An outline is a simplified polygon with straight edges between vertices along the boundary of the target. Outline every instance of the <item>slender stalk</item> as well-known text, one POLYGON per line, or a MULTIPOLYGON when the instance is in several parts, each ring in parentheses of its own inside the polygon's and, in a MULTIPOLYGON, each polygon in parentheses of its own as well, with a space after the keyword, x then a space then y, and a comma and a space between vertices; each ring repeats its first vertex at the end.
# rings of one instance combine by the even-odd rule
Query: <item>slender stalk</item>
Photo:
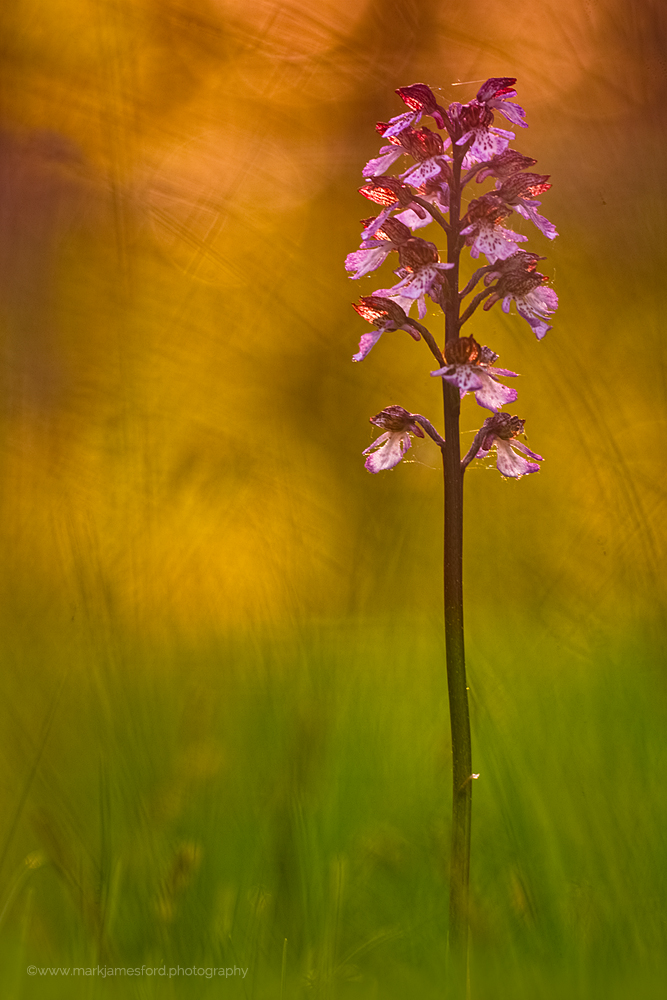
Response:
POLYGON ((461 317, 459 323, 459 329, 472 315, 482 301, 490 295, 495 290, 495 286, 479 292, 470 303, 461 317))
POLYGON ((487 429, 483 426, 476 434, 471 446, 465 457, 462 459, 461 464, 462 471, 465 471, 465 469, 468 465, 477 455, 481 447, 484 436, 487 429))
POLYGON ((412 200, 418 204, 429 213, 432 217, 449 236, 450 233, 450 224, 446 221, 444 217, 436 207, 418 196, 414 196, 412 200))
MULTIPOLYGON (((457 981, 465 974, 468 939, 468 914, 472 781, 471 739, 464 650, 462 570, 463 566, 463 470, 461 464, 459 430, 460 398, 458 388, 443 380, 445 445, 442 450, 445 494, 444 599, 445 635, 453 766, 452 832, 450 862, 449 948, 450 969, 457 981)), ((461 166, 465 147, 454 146, 453 179, 450 192, 450 230, 447 235, 447 260, 455 266, 446 272, 449 293, 445 305, 445 322, 446 344, 459 338, 460 331, 459 265, 461 250, 459 230, 461 210, 461 166)))
POLYGON ((428 329, 421 324, 414 320, 410 320, 410 326, 419 331, 422 337, 441 367, 444 366, 446 362, 442 353, 433 336, 428 329))
POLYGON ((420 414, 411 414, 410 417, 413 420, 423 428, 429 436, 441 449, 445 447, 445 442, 427 418, 420 414))
POLYGON ((287 946, 288 942, 286 937, 284 940, 282 956, 281 978, 280 995, 280 1000, 284 1000, 284 990, 286 973, 287 951, 287 946))
POLYGON ((493 265, 486 265, 486 266, 479 268, 475 271, 467 284, 459 293, 460 299, 463 299, 476 285, 482 276, 492 269, 493 265))

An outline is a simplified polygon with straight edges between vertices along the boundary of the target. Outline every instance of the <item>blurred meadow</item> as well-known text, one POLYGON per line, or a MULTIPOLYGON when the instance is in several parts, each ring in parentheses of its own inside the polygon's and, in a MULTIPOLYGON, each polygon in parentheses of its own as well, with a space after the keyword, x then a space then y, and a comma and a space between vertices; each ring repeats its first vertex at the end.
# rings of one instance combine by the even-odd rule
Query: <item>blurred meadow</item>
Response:
MULTIPOLYGON (((522 373, 519 403, 531 447, 546 457, 540 475, 509 482, 480 462, 466 473, 466 622, 475 754, 471 1000, 662 998, 667 970, 667 678, 665 674, 665 348, 660 323, 665 265, 666 7, 658 0, 542 0, 522 8, 505 0, 285 0, 7 0, 0 12, 0 163, 1 495, 0 994, 3 998, 214 997, 404 1000, 444 995, 450 752, 441 624, 441 477, 435 450, 422 441, 392 473, 369 477, 360 453, 374 439, 367 417, 393 402, 426 414, 440 427, 440 385, 426 351, 403 334, 387 335, 363 365, 349 363, 365 325, 349 303, 391 279, 391 267, 352 284, 342 266, 372 208, 357 194, 363 165, 380 147, 374 124, 404 110, 394 88, 423 80, 447 102, 470 100, 488 76, 514 76, 530 127, 515 142, 554 183, 542 206, 561 234, 553 245, 515 215, 509 225, 528 235, 561 299, 553 330, 538 345, 526 323, 499 310, 475 316, 468 331, 500 352, 500 364, 522 373), (73 977, 25 970, 98 966, 247 967, 246 977, 73 977)), ((464 443, 472 440, 481 412, 470 397, 463 404, 464 443)), ((442 337, 435 309, 425 322, 442 337)))

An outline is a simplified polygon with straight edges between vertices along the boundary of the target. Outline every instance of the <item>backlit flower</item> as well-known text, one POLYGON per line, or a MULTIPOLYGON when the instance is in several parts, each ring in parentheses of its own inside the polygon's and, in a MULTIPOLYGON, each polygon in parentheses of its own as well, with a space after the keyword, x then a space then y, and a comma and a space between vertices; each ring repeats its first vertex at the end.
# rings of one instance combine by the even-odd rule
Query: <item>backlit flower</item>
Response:
POLYGON ((509 141, 515 138, 515 133, 493 126, 494 119, 492 111, 483 104, 473 101, 466 105, 455 103, 449 106, 449 114, 461 135, 456 141, 456 145, 462 145, 472 140, 466 154, 466 166, 482 161, 488 161, 495 155, 502 153, 509 146, 509 141))
POLYGON ((402 180, 417 188, 433 178, 438 177, 445 172, 445 176, 449 176, 448 162, 452 159, 444 155, 444 149, 450 145, 450 139, 443 140, 441 136, 425 127, 418 130, 411 129, 401 133, 400 137, 407 152, 418 162, 400 175, 402 180))
POLYGON ((499 357, 490 348, 481 346, 471 337, 462 337, 446 345, 445 353, 446 365, 438 370, 430 372, 432 376, 439 376, 449 383, 458 387, 462 398, 469 392, 473 392, 479 405, 496 413, 503 406, 516 400, 517 394, 516 390, 500 383, 497 376, 516 376, 517 373, 504 369, 492 367, 493 363, 499 357))
POLYGON ((535 270, 537 260, 541 259, 536 255, 520 251, 485 276, 485 284, 498 279, 492 294, 484 303, 483 310, 488 310, 497 302, 502 299, 502 308, 505 313, 509 313, 511 302, 515 301, 519 314, 526 319, 539 340, 552 328, 547 322, 558 306, 558 296, 552 288, 545 287, 548 277, 535 270))
POLYGON ((421 428, 413 419, 413 415, 402 407, 397 405, 392 405, 385 408, 381 412, 370 418, 370 422, 385 431, 362 453, 368 456, 365 463, 366 469, 372 473, 390 469, 397 465, 411 446, 411 433, 423 438, 424 434, 421 428))
POLYGON ((420 340, 421 336, 401 306, 394 301, 377 295, 361 297, 359 304, 352 304, 355 311, 363 318, 377 327, 375 331, 362 335, 359 344, 359 352, 351 359, 356 362, 363 360, 378 341, 384 332, 403 329, 407 332, 416 340, 420 340))
MULTIPOLYGON (((422 202, 428 202, 442 214, 448 213, 450 192, 449 183, 450 174, 445 163, 441 169, 440 173, 427 179, 415 192, 422 202)), ((423 227, 433 222, 433 216, 428 212, 423 210, 421 206, 416 206, 422 215, 418 215, 414 208, 409 208, 399 213, 395 217, 406 224, 412 231, 423 227)))
MULTIPOLYGON (((444 141, 441 136, 425 127, 418 130, 408 126, 398 134, 390 136, 390 145, 381 148, 379 157, 370 160, 364 168, 363 175, 368 178, 380 175, 404 153, 409 155, 418 162, 409 168, 400 176, 414 186, 419 186, 427 179, 440 173, 448 158, 444 157, 444 150, 451 144, 448 136, 444 141)), ((383 137, 389 128, 388 123, 378 123, 376 129, 383 137)))
POLYGON ((508 148, 501 153, 493 156, 476 174, 476 179, 479 184, 490 176, 494 176, 498 179, 496 187, 500 187, 502 182, 513 175, 535 165, 537 161, 533 158, 522 154, 517 151, 508 148))
POLYGON ((376 294, 390 298, 396 298, 404 308, 406 302, 408 312, 413 301, 417 301, 419 318, 423 318, 426 312, 425 296, 429 295, 438 304, 442 299, 442 271, 453 268, 454 264, 441 262, 435 245, 427 241, 414 237, 399 247, 399 257, 401 268, 396 272, 401 280, 391 288, 379 290, 376 294))
POLYGON ((518 251, 518 243, 527 241, 527 237, 502 227, 500 223, 511 214, 511 210, 496 193, 489 193, 471 202, 468 211, 466 220, 469 224, 461 230, 461 235, 466 236, 466 242, 471 248, 471 256, 476 259, 483 252, 491 264, 511 256, 518 251))
POLYGON ((482 438, 481 446, 476 457, 484 458, 494 446, 497 453, 496 466, 503 476, 514 478, 539 471, 540 467, 537 463, 543 460, 541 456, 533 452, 524 444, 516 439, 519 434, 523 434, 526 421, 501 411, 486 419, 481 430, 482 438), (523 457, 524 455, 536 460, 532 462, 523 457))
POLYGON ((515 97, 517 93, 513 88, 516 78, 490 78, 482 85, 476 96, 476 100, 490 109, 497 110, 513 124, 522 127, 527 127, 527 123, 523 120, 526 116, 523 108, 516 104, 508 102, 510 97, 515 97))
POLYGON ((370 176, 364 186, 358 189, 362 195, 377 204, 383 206, 383 210, 367 228, 362 235, 363 239, 370 239, 395 210, 411 209, 420 218, 430 221, 427 211, 414 202, 414 192, 397 177, 383 175, 377 178, 370 176))
POLYGON ((514 173, 498 187, 497 194, 520 215, 533 222, 547 238, 554 239, 558 234, 554 225, 544 217, 537 213, 536 208, 541 205, 541 201, 535 200, 535 196, 549 190, 551 186, 548 182, 548 175, 540 175, 532 173, 514 173))
POLYGON ((422 116, 425 115, 433 117, 438 127, 442 129, 446 127, 446 117, 447 113, 437 102, 435 96, 429 87, 424 84, 416 84, 405 87, 399 88, 395 91, 411 110, 391 119, 384 134, 385 138, 390 138, 419 122, 422 116))
POLYGON ((408 186, 404 184, 396 177, 382 175, 382 176, 368 178, 366 184, 358 189, 360 194, 377 204, 387 208, 393 208, 397 207, 406 208, 411 205, 413 198, 413 193, 408 186))
MULTIPOLYGON (((347 255, 345 263, 346 270, 357 272, 349 276, 354 279, 358 279, 376 269, 380 266, 391 252, 397 249, 411 237, 411 230, 403 223, 395 218, 387 218, 381 226, 375 229, 373 237, 363 239, 359 250, 347 255)), ((377 219, 366 219, 361 222, 365 226, 364 233, 369 231, 377 219)))
POLYGON ((380 148, 380 155, 369 160, 364 167, 362 173, 364 178, 368 178, 384 174, 394 162, 400 158, 405 152, 400 145, 388 145, 380 148))

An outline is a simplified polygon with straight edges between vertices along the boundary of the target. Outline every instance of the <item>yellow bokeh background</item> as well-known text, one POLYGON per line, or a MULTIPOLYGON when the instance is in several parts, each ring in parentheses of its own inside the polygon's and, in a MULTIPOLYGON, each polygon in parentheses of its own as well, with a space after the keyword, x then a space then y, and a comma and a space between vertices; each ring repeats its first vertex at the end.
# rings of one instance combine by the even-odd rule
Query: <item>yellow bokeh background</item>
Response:
MULTIPOLYGON (((343 256, 358 246, 359 220, 370 212, 357 193, 363 164, 379 147, 373 124, 402 111, 394 88, 423 79, 445 101, 470 99, 486 76, 514 75, 530 126, 514 143, 553 178, 542 208, 561 233, 553 245, 521 222, 561 298, 553 329, 539 345, 522 319, 493 312, 475 317, 468 331, 500 353, 502 364, 521 373, 518 412, 527 419, 530 446, 547 458, 540 475, 512 484, 483 466, 467 474, 466 585, 472 625, 503 621, 516 630, 529 618, 576 644, 578 634, 655 617, 664 598, 664 343, 660 318, 664 248, 665 14, 657 0, 516 4, 374 0, 243 4, 237 0, 24 0, 4 6, 0 118, 3 185, 0 239, 2 310, 2 538, 6 615, 21 631, 88 617, 92 624, 150 634, 360 614, 437 612, 440 600, 441 477, 428 443, 416 443, 413 459, 385 476, 368 477, 359 454, 372 440, 367 417, 395 401, 440 423, 439 396, 426 351, 401 334, 385 337, 362 366, 349 364, 364 325, 349 303, 391 280, 390 268, 354 284, 344 276, 343 256)), ((469 398, 464 405, 464 444, 485 416, 469 398)), ((427 321, 439 339, 441 321, 433 310, 427 321)))

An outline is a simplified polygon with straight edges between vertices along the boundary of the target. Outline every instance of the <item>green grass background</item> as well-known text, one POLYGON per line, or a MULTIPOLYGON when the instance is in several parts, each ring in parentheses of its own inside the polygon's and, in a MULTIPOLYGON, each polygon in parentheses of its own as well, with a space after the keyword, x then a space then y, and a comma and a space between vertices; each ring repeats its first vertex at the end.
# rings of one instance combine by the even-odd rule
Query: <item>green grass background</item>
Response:
MULTIPOLYGON (((488 75, 515 75, 530 126, 514 144, 553 176, 543 209, 562 234, 552 245, 520 221, 561 299, 553 330, 538 345, 524 321, 495 310, 472 319, 469 330, 521 375, 517 409, 544 464, 540 474, 512 483, 481 462, 466 472, 466 621, 475 760, 470 977, 472 999, 657 997, 664 995, 666 894, 665 693, 665 347, 661 321, 665 264, 665 14, 659 2, 537 3, 519 13, 510 3, 360 2, 242 4, 235 2, 25 0, 2 9, 1 389, 0 995, 13 998, 134 996, 387 998, 440 997, 444 992, 450 751, 441 623, 441 477, 428 441, 388 475, 369 477, 359 454, 373 440, 367 417, 393 402, 440 422, 439 388, 426 351, 401 333, 385 336, 362 366, 349 364, 364 326, 349 301, 391 280, 390 267, 351 286, 341 265, 370 209, 356 193, 363 163, 378 150, 374 124, 401 111, 394 87, 424 79, 449 100, 468 100, 488 75), (244 967, 247 978, 30 978, 25 969, 97 966, 244 967)), ((480 425, 480 409, 468 398, 463 409, 464 444, 480 425)), ((441 336, 435 310, 426 321, 441 336)))

